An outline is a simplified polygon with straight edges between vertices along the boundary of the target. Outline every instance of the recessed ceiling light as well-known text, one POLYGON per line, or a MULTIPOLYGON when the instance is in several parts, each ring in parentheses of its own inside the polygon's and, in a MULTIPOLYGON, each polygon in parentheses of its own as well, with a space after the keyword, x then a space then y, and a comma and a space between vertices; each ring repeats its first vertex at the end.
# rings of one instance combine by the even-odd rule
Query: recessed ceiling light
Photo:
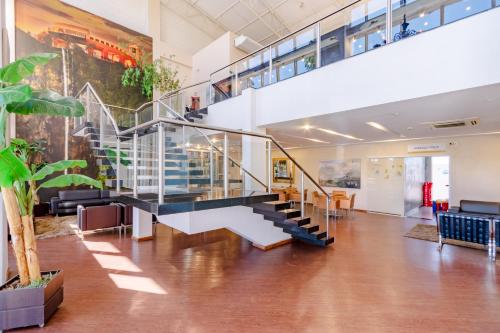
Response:
POLYGON ((421 13, 420 13, 419 17, 421 18, 425 16, 425 13, 423 12, 421 13))
POLYGON ((318 139, 312 138, 303 138, 305 139, 313 142, 320 143, 324 143, 328 144, 330 142, 323 141, 318 139))
POLYGON ((387 132, 390 132, 387 128, 380 124, 376 122, 366 122, 366 124, 377 129, 387 132))
POLYGON ((468 6, 464 9, 467 11, 469 11, 471 8, 471 6, 468 6))
POLYGON ((191 145, 188 141, 185 145, 186 147, 190 147, 191 145))
POLYGON ((309 125, 307 124, 303 126, 303 129, 306 130, 310 130, 312 127, 309 125))
POLYGON ((428 26, 429 23, 428 22, 424 22, 424 26, 428 26))
POLYGON ((335 131, 322 128, 318 128, 316 129, 326 133, 337 136, 339 136, 354 140, 363 141, 363 139, 358 138, 351 135, 340 133, 335 131))

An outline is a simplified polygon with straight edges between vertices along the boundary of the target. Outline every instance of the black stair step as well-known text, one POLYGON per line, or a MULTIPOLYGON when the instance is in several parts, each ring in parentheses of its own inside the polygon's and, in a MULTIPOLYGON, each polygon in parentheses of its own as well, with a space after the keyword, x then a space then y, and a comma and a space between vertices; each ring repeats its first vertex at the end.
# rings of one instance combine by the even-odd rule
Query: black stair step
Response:
POLYGON ((296 217, 289 219, 284 222, 292 223, 298 226, 302 226, 305 225, 310 224, 310 217, 296 217))
POLYGON ((326 247, 328 245, 332 243, 334 243, 334 237, 332 237, 328 239, 325 237, 324 237, 320 239, 316 239, 308 238, 303 236, 297 235, 292 235, 292 238, 298 240, 299 240, 308 244, 314 245, 322 247, 326 247))
POLYGON ((188 115, 193 118, 202 119, 203 117, 203 116, 195 112, 192 112, 188 115))
POLYGON ((306 237, 319 230, 319 225, 316 225, 310 224, 298 227, 282 221, 281 225, 283 225, 283 231, 292 234, 297 234, 306 237))
POLYGON ((206 108, 203 108, 196 111, 200 114, 204 114, 207 115, 208 113, 208 108, 204 107, 206 108))
POLYGON ((287 209, 276 211, 272 211, 264 210, 257 208, 253 208, 253 212, 259 214, 263 215, 267 217, 272 217, 281 218, 282 221, 288 219, 300 216, 301 215, 301 211, 300 210, 292 209, 287 209))
POLYGON ((253 206, 251 207, 259 209, 261 210, 275 212, 281 210, 290 208, 290 203, 285 201, 270 201, 268 202, 264 202, 251 205, 253 206))

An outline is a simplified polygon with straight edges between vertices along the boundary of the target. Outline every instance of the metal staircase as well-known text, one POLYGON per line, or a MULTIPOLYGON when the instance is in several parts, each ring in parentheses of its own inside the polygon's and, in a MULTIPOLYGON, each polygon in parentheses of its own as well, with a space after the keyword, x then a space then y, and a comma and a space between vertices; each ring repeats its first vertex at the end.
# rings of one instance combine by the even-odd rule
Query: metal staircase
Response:
MULTIPOLYGON (((294 238, 314 245, 325 246, 333 242, 334 238, 329 231, 330 215, 326 212, 326 230, 319 231, 319 225, 311 223, 310 218, 304 216, 305 197, 301 201, 301 209, 291 209, 288 202, 276 202, 278 195, 272 193, 272 163, 271 152, 273 148, 286 155, 300 172, 300 189, 303 196, 307 178, 310 186, 316 188, 325 195, 327 208, 330 197, 284 149, 272 136, 209 126, 191 122, 168 104, 165 98, 145 104, 136 110, 126 109, 105 105, 88 82, 76 96, 84 105, 87 111, 83 117, 75 119, 73 135, 87 138, 99 165, 103 167, 107 186, 133 204, 146 206, 156 215, 178 214, 182 212, 239 205, 253 207, 253 214, 259 214, 294 238)), ((169 95, 171 103, 177 97, 169 95)))

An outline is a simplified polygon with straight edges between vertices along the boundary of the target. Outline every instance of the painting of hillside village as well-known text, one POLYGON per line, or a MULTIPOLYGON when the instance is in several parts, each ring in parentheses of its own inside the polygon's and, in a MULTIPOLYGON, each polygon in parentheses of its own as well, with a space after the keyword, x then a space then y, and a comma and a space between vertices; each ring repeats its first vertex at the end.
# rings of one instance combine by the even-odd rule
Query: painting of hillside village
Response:
MULTIPOLYGON (((152 39, 149 37, 57 0, 15 0, 15 23, 16 27, 15 44, 16 58, 39 52, 52 52, 60 55, 48 65, 37 70, 29 83, 36 88, 48 88, 64 94, 62 51, 65 53, 64 62, 66 66, 68 95, 75 96, 86 82, 90 82, 104 103, 131 108, 135 108, 147 101, 138 88, 122 87, 121 82, 122 73, 126 68, 137 66, 139 62, 152 63, 152 39)), ((47 139, 47 162, 53 162, 64 158, 64 119, 60 118, 32 117, 16 117, 16 135, 27 140, 40 139, 47 139)), ((69 159, 86 159, 89 163, 89 168, 84 172, 94 177, 97 173, 97 167, 88 142, 83 138, 71 137, 69 143, 69 159)))

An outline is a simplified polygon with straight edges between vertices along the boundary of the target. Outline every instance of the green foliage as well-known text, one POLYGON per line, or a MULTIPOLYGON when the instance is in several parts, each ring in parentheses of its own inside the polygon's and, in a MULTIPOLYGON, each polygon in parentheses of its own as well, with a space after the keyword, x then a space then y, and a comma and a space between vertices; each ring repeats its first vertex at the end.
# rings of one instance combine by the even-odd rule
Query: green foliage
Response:
POLYGON ((0 187, 11 188, 17 180, 23 182, 29 180, 31 173, 26 165, 19 157, 14 154, 13 149, 9 147, 0 150, 0 187))
POLYGON ((67 169, 71 169, 76 167, 83 168, 87 167, 87 162, 84 160, 63 160, 55 163, 51 163, 46 165, 33 175, 32 178, 33 180, 38 181, 43 179, 49 175, 54 174, 52 173, 63 171, 67 169))
POLYGON ((31 98, 32 91, 31 87, 23 84, 24 85, 17 85, 7 86, 1 89, 0 90, 0 105, 8 105, 12 103, 23 103, 29 100, 30 96, 31 98))
POLYGON ((0 82, 5 83, 15 84, 28 77, 32 75, 37 65, 45 65, 51 60, 57 57, 57 54, 51 53, 37 53, 17 60, 11 63, 0 69, 0 82))
POLYGON ((43 90, 39 91, 33 91, 31 98, 24 102, 20 103, 12 103, 7 106, 7 110, 12 113, 25 115, 32 114, 36 114, 52 116, 79 117, 83 115, 85 112, 84 106, 76 99, 72 97, 65 97, 53 91, 47 90, 43 90))
MULTIPOLYGON (((107 145, 104 146, 105 150, 105 153, 107 157, 111 162, 116 164, 117 155, 116 150, 110 149, 111 148, 107 145)), ((120 151, 120 164, 124 166, 128 166, 132 163, 131 162, 130 160, 126 160, 127 156, 124 152, 120 151)))
POLYGON ((102 189, 102 184, 98 181, 87 176, 79 174, 69 174, 63 175, 58 176, 40 184, 39 188, 53 188, 66 187, 74 185, 78 186, 79 185, 88 185, 93 186, 97 188, 102 189))
POLYGON ((180 82, 177 76, 178 72, 175 70, 163 64, 161 60, 157 59, 151 64, 147 64, 139 63, 137 67, 132 67, 125 69, 121 78, 122 86, 127 87, 140 87, 143 95, 150 99, 152 98, 154 88, 157 89, 162 93, 174 90, 180 88, 180 82))

